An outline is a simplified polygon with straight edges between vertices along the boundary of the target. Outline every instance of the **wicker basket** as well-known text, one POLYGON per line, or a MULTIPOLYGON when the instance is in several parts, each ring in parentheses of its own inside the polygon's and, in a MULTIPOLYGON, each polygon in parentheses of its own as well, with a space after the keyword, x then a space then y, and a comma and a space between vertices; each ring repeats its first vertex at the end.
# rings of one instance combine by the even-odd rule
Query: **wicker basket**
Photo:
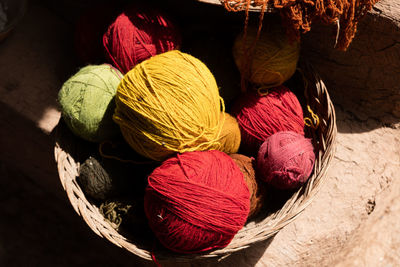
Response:
POLYGON ((139 244, 125 237, 115 230, 103 217, 96 206, 87 200, 76 179, 78 175, 79 163, 83 161, 85 157, 80 158, 78 150, 82 150, 82 146, 76 147, 75 140, 66 128, 58 130, 56 134, 55 157, 61 182, 75 211, 80 215, 90 228, 98 235, 144 259, 151 260, 153 252, 158 260, 189 261, 202 258, 222 258, 232 253, 246 248, 257 242, 268 239, 274 235, 281 229, 295 219, 313 199, 325 179, 325 175, 334 152, 334 142, 336 134, 336 127, 334 107, 324 84, 318 75, 309 64, 301 64, 296 75, 301 78, 296 84, 301 86, 304 97, 300 96, 305 103, 319 116, 320 123, 316 129, 306 127, 306 135, 312 138, 316 156, 315 166, 312 174, 307 183, 287 199, 276 211, 258 218, 247 223, 236 235, 229 245, 225 248, 212 251, 206 254, 181 255, 173 253, 161 248, 155 250, 151 245, 139 244))

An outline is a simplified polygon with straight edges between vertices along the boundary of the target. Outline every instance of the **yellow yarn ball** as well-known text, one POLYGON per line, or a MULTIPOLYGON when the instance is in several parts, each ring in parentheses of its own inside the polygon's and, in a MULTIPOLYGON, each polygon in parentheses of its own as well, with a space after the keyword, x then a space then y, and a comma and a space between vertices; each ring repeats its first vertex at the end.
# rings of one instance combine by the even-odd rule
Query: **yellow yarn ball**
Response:
POLYGON ((237 121, 234 117, 229 114, 224 112, 225 113, 221 113, 221 118, 224 122, 220 136, 220 141, 225 153, 230 154, 236 153, 239 149, 241 140, 241 135, 239 125, 237 121))
POLYGON ((161 161, 177 152, 181 153, 189 151, 217 149, 225 152, 225 144, 230 152, 234 150, 224 139, 221 135, 225 117, 220 115, 224 110, 224 103, 219 94, 218 87, 214 77, 204 63, 189 54, 174 50, 150 58, 137 65, 125 75, 118 87, 116 97, 116 109, 113 117, 115 122, 119 124, 122 134, 130 146, 143 156, 156 160, 161 161))
MULTIPOLYGON (((290 43, 284 30, 279 23, 274 22, 264 24, 259 38, 254 47, 252 57, 243 57, 244 50, 243 47, 243 32, 236 39, 233 48, 233 54, 235 62, 242 74, 249 71, 245 78, 249 81, 255 84, 261 85, 265 88, 270 88, 278 86, 282 84, 290 78, 294 73, 296 69, 299 57, 300 49, 300 43, 296 41, 290 43), (246 63, 250 61, 250 66, 246 63)), ((249 49, 254 43, 256 39, 258 27, 249 25, 245 42, 245 49, 249 49)))

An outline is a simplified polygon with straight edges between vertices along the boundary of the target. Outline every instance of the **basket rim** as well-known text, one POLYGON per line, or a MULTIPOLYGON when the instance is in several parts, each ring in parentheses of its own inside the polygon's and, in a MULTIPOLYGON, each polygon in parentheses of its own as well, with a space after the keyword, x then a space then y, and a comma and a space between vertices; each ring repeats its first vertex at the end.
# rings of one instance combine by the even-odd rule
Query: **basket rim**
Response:
MULTIPOLYGON (((189 254, 155 253, 158 261, 169 260, 172 256, 176 262, 186 262, 198 259, 213 258, 224 258, 235 252, 249 247, 253 244, 270 238, 295 219, 312 201, 326 179, 326 174, 335 151, 335 140, 337 132, 335 110, 326 87, 324 83, 311 65, 306 62, 299 62, 299 70, 303 77, 307 104, 315 111, 320 114, 320 126, 315 130, 310 130, 313 137, 316 158, 313 171, 306 184, 296 191, 290 199, 276 212, 268 215, 260 222, 250 221, 238 232, 230 243, 225 248, 214 250, 206 254, 189 254), (310 83, 311 79, 315 83, 310 83)), ((152 260, 152 251, 141 248, 117 232, 104 218, 97 207, 87 200, 77 181, 79 165, 70 154, 61 147, 59 141, 59 136, 56 131, 56 141, 54 149, 54 153, 61 184, 66 192, 70 202, 76 212, 96 234, 146 260, 152 260)))

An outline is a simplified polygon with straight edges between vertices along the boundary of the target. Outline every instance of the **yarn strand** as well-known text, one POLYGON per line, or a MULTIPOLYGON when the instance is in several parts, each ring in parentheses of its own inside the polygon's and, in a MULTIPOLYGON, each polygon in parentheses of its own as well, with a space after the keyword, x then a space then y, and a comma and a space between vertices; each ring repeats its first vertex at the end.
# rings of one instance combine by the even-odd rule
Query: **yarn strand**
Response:
POLYGON ((241 74, 241 91, 246 93, 247 89, 247 85, 248 77, 250 76, 252 59, 256 45, 260 37, 261 32, 263 24, 263 20, 266 7, 266 2, 263 3, 259 17, 259 22, 255 40, 252 43, 248 49, 246 46, 247 32, 249 20, 249 9, 251 1, 247 0, 247 5, 245 11, 245 23, 243 33, 242 48, 242 62, 244 62, 243 70, 241 74))
POLYGON ((314 129, 317 129, 320 123, 318 115, 315 114, 312 110, 308 104, 307 107, 308 111, 311 115, 311 118, 307 117, 304 118, 304 123, 305 125, 314 129))

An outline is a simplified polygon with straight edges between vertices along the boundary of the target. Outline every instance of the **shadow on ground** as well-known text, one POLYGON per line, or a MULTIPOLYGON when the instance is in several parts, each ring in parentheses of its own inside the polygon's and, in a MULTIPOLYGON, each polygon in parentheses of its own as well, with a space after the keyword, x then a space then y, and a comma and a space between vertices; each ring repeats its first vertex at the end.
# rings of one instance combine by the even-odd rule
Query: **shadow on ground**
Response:
POLYGON ((28 177, 0 162, 0 209, 2 213, 0 221, 0 266, 7 266, 109 266, 153 266, 151 262, 146 262, 124 250, 117 247, 106 240, 95 235, 86 225, 67 202, 59 199, 45 192, 31 180, 35 178, 28 177))

